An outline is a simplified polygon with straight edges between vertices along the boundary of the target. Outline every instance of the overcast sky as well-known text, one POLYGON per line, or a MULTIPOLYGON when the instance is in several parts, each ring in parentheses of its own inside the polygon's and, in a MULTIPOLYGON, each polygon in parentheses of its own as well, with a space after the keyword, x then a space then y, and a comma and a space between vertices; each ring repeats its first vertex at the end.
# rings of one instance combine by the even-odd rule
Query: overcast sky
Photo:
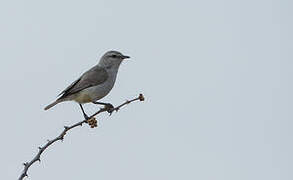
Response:
MULTIPOLYGON (((293 180, 292 109, 292 74, 293 45, 292 0, 254 0, 158 1, 154 0, 140 1, 85 0, 81 1, 64 0, 64 1, 11 0, 0 2, 0 60, 1 106, 0 159, 1 179, 9 180, 18 178, 23 168, 22 163, 30 160, 37 152, 37 147, 42 145, 59 134, 64 126, 80 121, 83 117, 78 105, 73 102, 67 102, 56 106, 48 111, 43 110, 44 106, 54 100, 59 93, 82 73, 97 63, 100 57, 108 50, 118 50, 132 58, 121 65, 116 83, 112 91, 103 101, 117 105, 142 93, 147 97, 145 102, 131 104, 109 117, 106 113, 98 117, 100 127, 93 129, 85 126, 74 129, 65 138, 63 143, 59 142, 52 146, 43 154, 41 163, 34 164, 28 172, 30 180, 68 179, 72 180, 89 179, 114 180, 120 179, 135 180, 196 180, 293 180)), ((98 106, 90 104, 84 107, 88 113, 96 111, 98 106)))

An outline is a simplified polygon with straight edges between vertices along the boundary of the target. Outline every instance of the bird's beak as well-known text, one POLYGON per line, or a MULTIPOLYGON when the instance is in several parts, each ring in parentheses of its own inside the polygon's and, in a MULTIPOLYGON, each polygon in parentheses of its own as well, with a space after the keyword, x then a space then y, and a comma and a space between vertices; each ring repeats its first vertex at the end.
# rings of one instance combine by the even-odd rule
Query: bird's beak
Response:
POLYGON ((123 55, 122 59, 127 59, 131 57, 129 56, 127 56, 123 55))

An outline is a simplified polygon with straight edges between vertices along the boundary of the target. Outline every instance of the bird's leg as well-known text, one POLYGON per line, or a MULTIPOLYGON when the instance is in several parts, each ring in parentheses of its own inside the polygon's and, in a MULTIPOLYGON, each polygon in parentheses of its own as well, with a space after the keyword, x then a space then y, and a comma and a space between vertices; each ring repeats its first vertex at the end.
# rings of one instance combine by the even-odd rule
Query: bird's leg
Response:
POLYGON ((85 112, 81 104, 79 104, 80 107, 82 111, 84 117, 87 121, 89 118, 89 117, 85 112))
POLYGON ((110 103, 96 102, 92 102, 93 104, 104 105, 105 107, 106 110, 107 108, 107 112, 111 114, 113 112, 114 106, 110 103))

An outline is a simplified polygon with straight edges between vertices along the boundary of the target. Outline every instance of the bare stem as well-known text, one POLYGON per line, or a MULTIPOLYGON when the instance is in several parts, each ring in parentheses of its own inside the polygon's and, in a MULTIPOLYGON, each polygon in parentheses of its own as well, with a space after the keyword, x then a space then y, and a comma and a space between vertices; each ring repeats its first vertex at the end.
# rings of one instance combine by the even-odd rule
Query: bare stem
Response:
MULTIPOLYGON (((27 172, 31 165, 38 161, 40 162, 41 161, 40 158, 42 153, 51 145, 60 140, 61 141, 63 140, 67 132, 76 127, 81 126, 85 123, 88 123, 88 120, 84 120, 69 126, 64 126, 64 128, 60 135, 50 141, 49 139, 45 145, 38 148, 39 150, 35 157, 29 162, 27 162, 23 163, 24 167, 24 168, 18 180, 22 180, 24 177, 28 176, 27 172)), ((139 94, 139 97, 135 98, 131 100, 128 100, 120 105, 112 109, 109 109, 112 111, 117 111, 122 107, 132 102, 137 101, 144 101, 144 98, 142 94, 139 94)), ((106 107, 101 109, 92 115, 91 115, 89 119, 93 119, 92 118, 101 113, 110 110, 106 107)))

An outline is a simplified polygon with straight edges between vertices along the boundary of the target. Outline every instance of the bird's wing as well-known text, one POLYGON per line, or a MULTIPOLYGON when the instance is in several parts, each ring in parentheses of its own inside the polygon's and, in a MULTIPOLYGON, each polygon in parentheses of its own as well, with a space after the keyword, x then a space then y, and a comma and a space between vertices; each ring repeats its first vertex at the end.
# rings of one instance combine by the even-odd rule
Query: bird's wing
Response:
POLYGON ((81 79, 81 77, 76 80, 71 84, 64 90, 59 94, 58 95, 58 96, 66 94, 66 92, 67 92, 75 86, 81 79))
POLYGON ((96 66, 94 67, 83 74, 80 78, 75 81, 63 91, 58 95, 61 95, 60 99, 67 97, 69 95, 75 94, 76 93, 84 89, 94 86, 96 86, 103 83, 107 80, 108 76, 108 75, 107 71, 103 68, 99 66, 96 66))

